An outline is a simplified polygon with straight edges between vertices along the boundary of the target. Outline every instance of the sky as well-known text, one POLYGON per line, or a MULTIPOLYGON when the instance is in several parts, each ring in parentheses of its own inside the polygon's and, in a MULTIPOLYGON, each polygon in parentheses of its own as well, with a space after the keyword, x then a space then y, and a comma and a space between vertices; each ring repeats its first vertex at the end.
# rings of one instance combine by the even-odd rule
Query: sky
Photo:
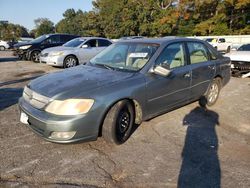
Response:
POLYGON ((80 9, 84 11, 88 11, 92 9, 92 0, 0 0, 0 20, 6 20, 10 22, 10 23, 19 24, 25 27, 30 30, 35 28, 34 20, 38 18, 47 18, 51 20, 55 24, 63 18, 63 14, 67 9, 72 8, 76 10, 80 9))

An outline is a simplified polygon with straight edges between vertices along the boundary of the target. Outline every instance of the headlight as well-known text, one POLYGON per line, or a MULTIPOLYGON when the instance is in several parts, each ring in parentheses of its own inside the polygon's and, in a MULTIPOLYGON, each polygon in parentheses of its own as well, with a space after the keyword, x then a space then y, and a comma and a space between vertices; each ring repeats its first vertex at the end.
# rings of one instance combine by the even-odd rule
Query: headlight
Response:
POLYGON ((60 52, 54 52, 50 53, 50 56, 59 56, 64 54, 64 52, 62 51, 58 51, 60 52))
POLYGON ((64 101, 56 100, 52 101, 46 108, 45 111, 46 111, 53 114, 60 115, 75 115, 87 113, 90 110, 94 103, 94 100, 92 99, 69 99, 64 101))
POLYGON ((19 47, 19 49, 23 49, 23 50, 27 49, 31 47, 31 45, 25 45, 27 46, 23 46, 19 47))

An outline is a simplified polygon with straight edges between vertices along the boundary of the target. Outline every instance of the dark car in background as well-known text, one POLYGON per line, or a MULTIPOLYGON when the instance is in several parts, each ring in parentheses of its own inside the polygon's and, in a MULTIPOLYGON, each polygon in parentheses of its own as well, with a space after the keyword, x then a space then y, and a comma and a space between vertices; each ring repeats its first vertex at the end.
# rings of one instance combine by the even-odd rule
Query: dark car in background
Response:
POLYGON ((219 94, 221 88, 230 81, 230 59, 221 55, 210 45, 206 42, 197 39, 179 38, 172 37, 161 39, 140 39, 126 40, 114 43, 92 58, 88 64, 79 66, 43 76, 31 81, 24 89, 23 95, 19 100, 19 104, 21 111, 20 121, 28 126, 36 133, 46 139, 53 142, 64 143, 75 142, 81 140, 95 140, 99 135, 103 136, 105 140, 111 143, 120 144, 124 143, 129 137, 133 131, 134 124, 139 124, 144 121, 169 111, 198 100, 202 106, 212 106, 217 101, 219 94))
POLYGON ((25 42, 19 43, 14 45, 14 55, 17 55, 20 59, 27 60, 31 60, 35 62, 38 62, 39 60, 39 56, 41 51, 47 48, 58 46, 60 46, 69 41, 80 36, 75 35, 65 34, 46 34, 48 35, 43 35, 29 42, 25 42))

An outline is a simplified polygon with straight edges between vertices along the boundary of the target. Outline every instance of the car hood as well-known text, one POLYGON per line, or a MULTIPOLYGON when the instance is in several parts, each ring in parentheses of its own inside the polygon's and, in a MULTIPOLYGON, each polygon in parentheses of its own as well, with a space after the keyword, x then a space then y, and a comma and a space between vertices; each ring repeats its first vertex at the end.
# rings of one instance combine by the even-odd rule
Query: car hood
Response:
POLYGON ((13 46, 17 48, 19 47, 29 45, 38 44, 36 43, 35 43, 31 41, 29 42, 19 42, 13 46))
POLYGON ((72 47, 58 46, 56 47, 54 47, 48 48, 42 51, 42 53, 47 53, 54 52, 63 51, 72 50, 76 49, 72 47))
POLYGON ((121 81, 130 77, 136 73, 116 71, 97 67, 85 65, 81 65, 79 66, 62 71, 48 74, 40 77, 32 81, 27 86, 34 91, 40 94, 51 98, 64 99, 76 97, 82 98, 85 92, 86 93, 99 88, 117 82, 121 81))
POLYGON ((239 61, 250 62, 250 51, 233 51, 227 54, 225 54, 225 56, 230 57, 231 61, 239 61))

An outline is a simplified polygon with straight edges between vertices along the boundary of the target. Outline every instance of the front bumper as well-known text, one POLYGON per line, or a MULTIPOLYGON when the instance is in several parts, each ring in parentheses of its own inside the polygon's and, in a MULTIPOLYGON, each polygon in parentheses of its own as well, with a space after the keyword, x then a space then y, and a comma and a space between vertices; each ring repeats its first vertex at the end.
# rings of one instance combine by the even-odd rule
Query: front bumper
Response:
POLYGON ((59 143, 70 143, 80 141, 87 141, 96 140, 98 136, 100 122, 101 118, 97 118, 95 112, 90 112, 86 114, 77 116, 59 116, 48 113, 45 111, 37 109, 32 106, 28 103, 22 98, 19 98, 19 104, 20 110, 25 113, 28 117, 28 122, 27 126, 33 130, 37 134, 47 140, 52 142, 59 143), (76 134, 72 138, 68 140, 60 139, 55 140, 50 138, 52 132, 70 132, 75 130, 76 134))
POLYGON ((40 63, 45 63, 49 65, 61 67, 63 66, 63 63, 65 56, 49 56, 43 57, 45 56, 40 56, 40 63))
POLYGON ((250 62, 234 61, 233 60, 231 65, 232 75, 236 76, 240 76, 242 74, 250 72, 250 62))
POLYGON ((17 57, 24 59, 22 58, 27 59, 28 59, 28 50, 23 50, 14 48, 13 51, 13 55, 15 56, 19 56, 17 57))

